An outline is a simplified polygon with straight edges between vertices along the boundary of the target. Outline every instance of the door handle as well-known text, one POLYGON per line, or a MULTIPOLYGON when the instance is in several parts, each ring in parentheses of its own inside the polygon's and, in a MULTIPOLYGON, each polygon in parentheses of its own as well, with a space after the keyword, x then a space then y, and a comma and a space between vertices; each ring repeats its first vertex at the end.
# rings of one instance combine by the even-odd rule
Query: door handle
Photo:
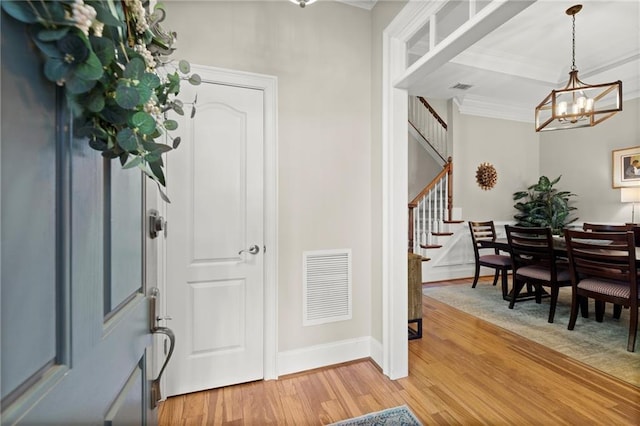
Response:
POLYGON ((239 255, 243 253, 243 252, 247 252, 253 255, 258 254, 260 250, 259 246, 254 244, 248 249, 244 249, 239 251, 238 253, 239 255))
POLYGON ((151 408, 155 409, 158 403, 161 399, 160 381, 167 365, 172 356, 175 346, 175 335, 171 329, 167 327, 157 326, 159 321, 172 318, 159 316, 157 312, 158 306, 159 288, 153 287, 150 291, 150 297, 149 295, 150 305, 149 313, 150 331, 153 334, 165 334, 169 339, 170 343, 170 347, 163 364, 158 374, 157 378, 153 379, 151 385, 151 408))

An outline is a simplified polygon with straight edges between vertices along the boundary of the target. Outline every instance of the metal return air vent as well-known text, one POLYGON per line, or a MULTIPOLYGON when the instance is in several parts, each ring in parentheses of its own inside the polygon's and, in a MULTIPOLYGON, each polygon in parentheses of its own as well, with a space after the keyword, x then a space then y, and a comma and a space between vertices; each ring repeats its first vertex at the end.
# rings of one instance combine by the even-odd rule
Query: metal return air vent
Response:
POLYGON ((340 249, 338 250, 310 251, 303 253, 303 325, 307 326, 352 319, 352 304, 351 249, 340 249))

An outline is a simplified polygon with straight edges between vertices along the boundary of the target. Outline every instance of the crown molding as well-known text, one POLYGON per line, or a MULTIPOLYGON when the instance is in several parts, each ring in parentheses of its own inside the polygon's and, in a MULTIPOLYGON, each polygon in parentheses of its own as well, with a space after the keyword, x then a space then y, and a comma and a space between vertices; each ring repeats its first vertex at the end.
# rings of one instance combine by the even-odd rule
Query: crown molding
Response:
POLYGON ((377 2, 377 0, 336 0, 339 2, 352 6, 368 10, 372 10, 375 5, 377 2))

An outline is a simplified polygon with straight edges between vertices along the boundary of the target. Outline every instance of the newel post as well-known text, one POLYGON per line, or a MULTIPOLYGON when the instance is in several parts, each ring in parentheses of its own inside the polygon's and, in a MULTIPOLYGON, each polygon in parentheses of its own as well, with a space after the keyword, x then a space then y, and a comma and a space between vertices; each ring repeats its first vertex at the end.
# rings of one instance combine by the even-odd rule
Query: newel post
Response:
POLYGON ((408 213, 408 252, 413 254, 414 240, 414 209, 418 206, 414 202, 407 205, 409 210, 408 213))

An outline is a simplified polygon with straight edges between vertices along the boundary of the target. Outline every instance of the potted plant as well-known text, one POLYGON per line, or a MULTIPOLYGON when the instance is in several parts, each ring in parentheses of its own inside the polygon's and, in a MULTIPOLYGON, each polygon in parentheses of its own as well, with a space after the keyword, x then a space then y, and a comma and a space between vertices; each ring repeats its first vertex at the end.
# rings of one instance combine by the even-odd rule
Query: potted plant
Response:
POLYGON ((553 235, 560 235, 568 224, 572 223, 578 219, 577 217, 570 218, 571 212, 577 208, 570 205, 571 198, 577 195, 567 191, 561 191, 553 187, 560 180, 561 175, 552 181, 546 176, 541 176, 536 184, 529 186, 526 191, 518 191, 513 194, 513 199, 517 203, 513 206, 519 212, 514 216, 517 226, 534 227, 551 227, 553 235))

